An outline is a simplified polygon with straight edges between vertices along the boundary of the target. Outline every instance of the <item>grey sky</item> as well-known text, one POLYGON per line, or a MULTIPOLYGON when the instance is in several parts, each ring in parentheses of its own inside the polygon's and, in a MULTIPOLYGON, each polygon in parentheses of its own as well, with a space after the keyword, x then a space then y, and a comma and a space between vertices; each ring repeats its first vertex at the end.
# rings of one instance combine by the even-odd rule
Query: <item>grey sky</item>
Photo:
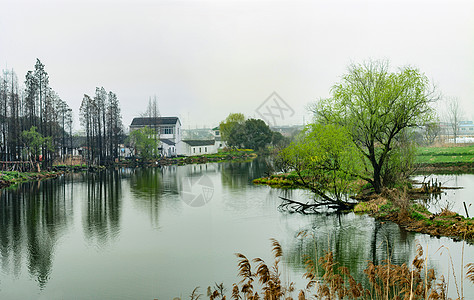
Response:
POLYGON ((357 1, 113 1, 0 1, 0 68, 14 68, 22 82, 27 70, 33 70, 37 56, 44 63, 52 87, 72 107, 76 117, 84 93, 93 95, 97 85, 116 93, 121 103, 124 124, 128 127, 132 118, 145 110, 149 97, 156 94, 162 115, 181 117, 185 127, 215 126, 231 112, 241 112, 250 117, 257 116, 255 110, 275 90, 295 111, 294 117, 284 119, 282 123, 302 123, 304 117, 309 121, 305 108, 308 103, 329 95, 330 88, 347 69, 348 64, 369 59, 388 59, 393 67, 408 65, 416 66, 435 82, 444 95, 458 98, 468 119, 474 119, 474 1, 357 1))

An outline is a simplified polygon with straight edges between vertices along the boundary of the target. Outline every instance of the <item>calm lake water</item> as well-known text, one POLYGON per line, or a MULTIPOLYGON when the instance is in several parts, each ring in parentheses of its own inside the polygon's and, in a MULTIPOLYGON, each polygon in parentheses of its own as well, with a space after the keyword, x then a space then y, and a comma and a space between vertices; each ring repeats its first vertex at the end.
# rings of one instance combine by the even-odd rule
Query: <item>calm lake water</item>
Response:
MULTIPOLYGON (((122 169, 92 174, 74 174, 43 182, 23 184, 15 190, 1 191, 0 213, 0 299, 172 299, 176 297, 188 298, 194 287, 200 286, 200 292, 205 294, 208 286, 223 282, 229 293, 233 282, 238 282, 235 252, 241 252, 249 258, 259 257, 271 263, 271 237, 281 242, 284 252, 283 277, 295 282, 299 289, 306 283, 301 277, 305 270, 302 256, 332 250, 340 263, 349 267, 356 278, 361 278, 368 260, 378 263, 390 256, 395 263, 411 262, 418 242, 428 253, 430 267, 450 278, 450 295, 457 296, 447 250, 441 254, 440 247, 444 245, 452 256, 457 278, 460 278, 462 251, 464 246, 464 264, 474 261, 474 246, 444 238, 439 239, 403 231, 395 224, 376 221, 368 216, 349 214, 328 214, 308 215, 290 214, 278 211, 279 195, 306 202, 311 196, 304 190, 285 191, 252 185, 251 180, 263 175, 266 165, 260 160, 242 163, 220 163, 141 169, 122 169), (296 237, 301 230, 309 233, 307 238, 296 237)), ((474 193, 474 175, 461 175, 448 185, 463 184, 465 189, 456 191, 455 202, 472 200, 474 193)), ((473 300, 474 286, 466 281, 464 295, 473 300)), ((452 204, 456 210, 462 206, 452 204)))

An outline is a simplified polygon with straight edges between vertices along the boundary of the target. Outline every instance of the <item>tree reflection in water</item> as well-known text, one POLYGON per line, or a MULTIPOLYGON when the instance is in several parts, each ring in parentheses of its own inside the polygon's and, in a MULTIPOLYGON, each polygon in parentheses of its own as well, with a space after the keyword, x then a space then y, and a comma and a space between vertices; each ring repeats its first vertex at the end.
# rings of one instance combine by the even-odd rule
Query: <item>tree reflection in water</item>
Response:
POLYGON ((1 190, 0 213, 0 246, 1 266, 4 273, 12 273, 16 278, 21 272, 22 265, 26 264, 29 273, 36 278, 41 290, 45 287, 50 275, 53 261, 54 249, 60 237, 66 232, 72 221, 72 211, 73 205, 68 188, 71 184, 64 184, 64 177, 59 179, 20 184, 16 189, 1 190))
POLYGON ((87 187, 87 193, 83 194, 88 198, 83 202, 85 206, 83 216, 83 225, 84 233, 87 239, 94 242, 100 247, 104 246, 117 238, 120 231, 121 201, 122 190, 121 187, 121 172, 118 170, 111 170, 95 173, 91 173, 86 177, 87 187))
POLYGON ((357 215, 353 213, 339 214, 322 214, 313 215, 311 227, 303 229, 298 239, 294 240, 288 248, 286 257, 288 264, 297 269, 304 269, 306 260, 310 258, 316 261, 328 251, 332 251, 336 262, 341 266, 347 267, 356 280, 364 284, 368 283, 363 271, 365 270, 369 261, 379 265, 390 256, 391 263, 400 265, 404 263, 410 264, 416 248, 415 234, 407 232, 394 223, 384 223, 365 215, 357 215))
POLYGON ((252 180, 260 177, 264 174, 267 169, 264 158, 258 158, 247 162, 227 162, 218 164, 218 169, 221 175, 222 183, 223 186, 229 189, 243 189, 247 188, 249 184, 252 180))

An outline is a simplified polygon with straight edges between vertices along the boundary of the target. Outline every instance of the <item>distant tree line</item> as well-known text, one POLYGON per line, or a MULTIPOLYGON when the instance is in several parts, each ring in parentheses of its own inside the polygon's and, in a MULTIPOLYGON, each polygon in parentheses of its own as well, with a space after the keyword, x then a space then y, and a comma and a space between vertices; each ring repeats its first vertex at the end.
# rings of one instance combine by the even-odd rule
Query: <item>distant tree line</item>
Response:
POLYGON ((49 77, 41 61, 37 59, 34 69, 27 72, 25 79, 24 86, 20 85, 18 78, 14 70, 4 70, 0 78, 0 159, 4 161, 39 160, 39 155, 42 155, 42 161, 47 165, 58 155, 66 155, 67 150, 71 148, 72 110, 49 85, 49 77), (40 151, 32 151, 31 143, 35 144, 34 148, 40 148, 40 151), (33 132, 37 134, 29 134, 25 132, 33 132), (45 139, 42 137, 50 137, 45 139))
POLYGON ((279 132, 272 131, 268 125, 262 119, 253 119, 251 118, 246 120, 244 115, 240 113, 231 113, 225 120, 221 122, 219 127, 222 138, 226 143, 228 147, 235 148, 243 148, 252 149, 258 151, 265 150, 267 146, 272 146, 276 147, 287 146, 289 143, 289 139, 285 137, 279 132))
MULTIPOLYGON (((72 130, 73 126, 73 111, 50 85, 50 79, 43 63, 37 58, 34 69, 27 72, 24 83, 19 80, 14 70, 4 70, 0 76, 0 161, 30 161, 34 163, 40 162, 43 167, 50 167, 54 160, 72 154, 73 142, 72 130)), ((81 122, 86 130, 87 138, 86 153, 88 161, 101 164, 111 161, 119 156, 118 150, 119 138, 123 131, 119 103, 116 95, 112 92, 106 92, 104 88, 97 88, 95 97, 91 98, 85 94, 80 113, 81 122)))

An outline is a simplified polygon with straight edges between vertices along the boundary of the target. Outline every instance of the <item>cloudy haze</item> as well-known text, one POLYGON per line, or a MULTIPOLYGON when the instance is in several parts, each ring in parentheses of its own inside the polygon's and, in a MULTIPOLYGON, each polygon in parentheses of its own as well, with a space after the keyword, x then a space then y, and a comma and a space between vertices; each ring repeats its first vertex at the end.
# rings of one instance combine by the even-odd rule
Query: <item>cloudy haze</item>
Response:
POLYGON ((0 1, 0 68, 14 69, 22 82, 27 71, 33 69, 37 57, 42 61, 50 77, 50 86, 72 107, 77 121, 78 110, 84 94, 94 95, 96 85, 116 93, 121 103, 124 124, 127 128, 133 118, 145 110, 149 97, 157 95, 161 115, 181 117, 184 128, 215 126, 231 112, 240 112, 249 117, 258 117, 256 110, 273 92, 277 92, 295 112, 293 116, 279 121, 283 124, 300 124, 309 118, 305 108, 311 102, 328 95, 331 87, 347 69, 348 64, 362 62, 368 59, 388 59, 393 67, 408 65, 417 67, 431 79, 445 96, 458 98, 468 119, 474 119, 474 1, 275 1, 17 1, 0 1))

